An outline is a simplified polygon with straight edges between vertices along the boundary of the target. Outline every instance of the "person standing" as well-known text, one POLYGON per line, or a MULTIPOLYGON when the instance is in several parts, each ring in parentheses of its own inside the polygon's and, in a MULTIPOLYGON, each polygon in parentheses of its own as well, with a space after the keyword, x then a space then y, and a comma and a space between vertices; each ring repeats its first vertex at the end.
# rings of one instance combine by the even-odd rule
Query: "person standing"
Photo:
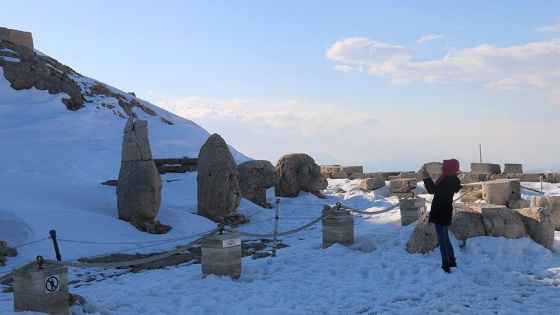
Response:
POLYGON ((429 222, 434 223, 441 254, 442 262, 441 268, 447 273, 450 273, 450 267, 457 267, 457 265, 453 247, 450 241, 448 228, 452 221, 453 201, 453 197, 462 187, 457 174, 459 170, 459 162, 455 159, 443 160, 442 171, 442 175, 434 182, 426 169, 426 165, 423 166, 421 171, 423 178, 424 185, 428 193, 434 195, 429 216, 429 222))

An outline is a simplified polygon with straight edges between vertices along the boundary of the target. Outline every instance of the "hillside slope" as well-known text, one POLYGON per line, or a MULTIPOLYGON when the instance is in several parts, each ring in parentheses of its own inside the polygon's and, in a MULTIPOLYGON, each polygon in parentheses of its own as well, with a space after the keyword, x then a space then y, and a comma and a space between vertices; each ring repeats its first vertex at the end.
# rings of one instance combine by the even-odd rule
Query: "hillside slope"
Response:
MULTIPOLYGON (((49 229, 59 227, 60 216, 70 215, 72 211, 78 210, 106 216, 107 224, 127 224, 117 219, 115 187, 100 185, 104 181, 117 178, 120 166, 121 148, 124 126, 129 116, 148 121, 150 143, 154 158, 183 157, 197 157, 201 146, 211 134, 195 123, 175 115, 123 91, 77 73, 53 59, 23 47, 0 41, 0 159, 0 224, 3 228, 0 234, 0 239, 15 245, 35 239, 37 230, 42 231, 40 236, 47 236, 49 229), (56 87, 68 85, 69 80, 79 88, 83 102, 79 107, 67 92, 51 94, 56 87), (40 78, 39 72, 50 74, 51 92, 40 78), (15 82, 9 81, 6 77, 8 67, 11 71, 25 69, 32 72, 7 75, 15 82), (24 83, 33 86, 23 89, 24 83)), ((250 159, 230 147, 232 154, 238 163, 250 159)), ((92 234, 101 227, 92 227, 92 234)), ((164 199, 162 208, 167 207, 164 199)), ((88 225, 87 220, 81 223, 88 225)))

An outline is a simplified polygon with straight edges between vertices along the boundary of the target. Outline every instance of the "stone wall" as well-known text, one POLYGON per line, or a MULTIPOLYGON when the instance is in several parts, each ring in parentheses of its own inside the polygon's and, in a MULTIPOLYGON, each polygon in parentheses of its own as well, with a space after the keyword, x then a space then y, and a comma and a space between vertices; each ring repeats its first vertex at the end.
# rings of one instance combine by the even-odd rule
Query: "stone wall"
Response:
POLYGON ((16 30, 0 27, 0 40, 4 41, 8 41, 14 44, 24 46, 28 48, 33 50, 34 48, 33 42, 32 33, 23 31, 16 30))
MULTIPOLYGON (((542 179, 543 182, 556 183, 560 183, 560 173, 522 173, 522 164, 506 163, 502 173, 500 164, 484 163, 471 163, 471 168, 470 172, 462 172, 458 175, 463 185, 464 184, 502 179, 518 179, 522 182, 538 182, 542 179)), ((333 179, 353 179, 382 178, 386 180, 390 180, 404 178, 416 178, 420 181, 423 180, 420 173, 413 171, 375 172, 364 172, 362 166, 321 165, 321 172, 326 178, 333 179)), ((434 180, 440 175, 435 170, 431 176, 434 180)))

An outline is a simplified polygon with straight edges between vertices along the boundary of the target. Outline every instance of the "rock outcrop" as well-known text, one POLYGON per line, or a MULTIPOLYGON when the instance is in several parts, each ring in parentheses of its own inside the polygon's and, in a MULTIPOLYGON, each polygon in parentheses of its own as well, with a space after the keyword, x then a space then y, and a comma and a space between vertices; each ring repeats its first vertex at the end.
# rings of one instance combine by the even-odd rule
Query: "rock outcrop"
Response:
MULTIPOLYGON (((0 65, 3 69, 4 76, 10 83, 12 88, 16 90, 28 89, 33 87, 39 90, 45 90, 52 94, 66 93, 69 97, 61 99, 68 110, 77 111, 88 103, 94 103, 112 110, 114 114, 124 118, 138 118, 137 112, 141 111, 151 116, 157 116, 154 111, 129 93, 120 93, 104 84, 84 77, 69 67, 48 56, 35 52, 26 40, 25 32, 11 30, 2 32, 0 27, 0 65), (8 37, 12 40, 4 39, 8 37)), ((172 125, 170 120, 160 116, 162 122, 172 125)))
POLYGON ((50 94, 67 93, 71 98, 64 98, 63 101, 67 109, 72 110, 76 110, 83 107, 84 101, 81 88, 70 76, 80 76, 70 68, 60 63, 54 59, 44 55, 39 55, 27 47, 14 44, 10 42, 0 41, 0 66, 4 68, 4 76, 11 84, 12 88, 18 90, 27 89, 34 87, 40 90, 47 90, 50 94))

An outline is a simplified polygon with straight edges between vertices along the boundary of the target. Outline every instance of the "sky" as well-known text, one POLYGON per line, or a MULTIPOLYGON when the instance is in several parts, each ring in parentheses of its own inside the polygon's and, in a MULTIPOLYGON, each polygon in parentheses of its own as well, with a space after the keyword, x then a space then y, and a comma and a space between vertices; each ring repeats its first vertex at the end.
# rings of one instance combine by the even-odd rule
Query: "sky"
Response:
MULTIPOLYGON (((560 307, 560 232, 556 231, 553 252, 534 242, 531 238, 510 239, 483 236, 468 239, 465 247, 459 248, 459 241, 453 237, 458 264, 448 275, 441 269, 440 253, 436 250, 423 254, 408 254, 406 246, 416 225, 401 226, 397 197, 390 197, 388 186, 369 192, 359 190, 360 180, 329 179, 324 200, 304 191, 294 198, 278 198, 278 233, 295 230, 320 217, 324 205, 334 206, 338 201, 350 209, 373 212, 394 209, 371 215, 352 212, 354 223, 354 244, 346 246, 336 244, 322 249, 322 230, 320 223, 277 239, 287 247, 278 249, 275 257, 253 259, 249 256, 241 258, 242 270, 239 279, 210 275, 203 277, 200 264, 185 263, 160 269, 130 273, 127 269, 68 267, 69 291, 86 299, 84 306, 71 306, 70 315, 249 314, 294 315, 325 314, 514 314, 554 314, 560 307)), ((192 242, 216 228, 216 223, 196 214, 197 194, 196 172, 162 175, 162 201, 156 219, 173 227, 167 234, 154 235, 142 232, 117 217, 115 186, 100 185, 106 180, 118 178, 123 131, 126 120, 114 114, 111 108, 96 105, 111 99, 95 99, 77 112, 67 111, 62 101, 64 94, 52 95, 34 88, 18 91, 11 89, 0 67, 0 201, 0 240, 17 249, 19 255, 7 258, 6 266, 0 266, 0 278, 34 260, 38 254, 49 260, 56 260, 49 231, 55 229, 63 264, 76 263, 79 258, 101 257, 110 254, 161 253, 192 242)), ((156 107, 144 104, 176 124, 167 126, 158 118, 136 111, 139 118, 148 121, 151 152, 155 156, 197 151, 210 135, 191 122, 169 114, 156 107)), ((276 210, 263 208, 243 199, 236 211, 249 219, 250 223, 235 227, 237 231, 264 234, 274 233, 276 210)), ((3 283, 0 292, 0 314, 14 314, 14 296, 3 283)), ((547 196, 560 196, 560 183, 543 183, 542 189, 547 196)), ((526 200, 539 193, 523 188, 520 196, 526 200)), ((275 203, 274 188, 266 190, 268 202, 275 203)), ((523 187, 541 189, 539 183, 523 182, 523 187)), ((431 200, 419 183, 416 194, 431 200)), ((236 162, 247 159, 232 149, 236 162)), ((255 242, 258 238, 242 236, 244 242, 255 242)), ((90 78, 79 78, 79 82, 91 82, 90 78)), ((271 254, 270 246, 261 252, 271 254)), ((418 136, 415 141, 426 142, 418 136)))
POLYGON ((560 110, 560 1, 475 1, 450 3, 446 1, 202 1, 54 1, 22 0, 3 3, 0 15, 1 26, 32 32, 36 49, 70 66, 80 73, 126 91, 134 91, 138 97, 195 122, 211 133, 218 133, 231 145, 251 158, 268 160, 275 164, 281 156, 291 153, 308 153, 320 164, 362 165, 366 171, 418 170, 422 163, 450 158, 457 158, 465 171, 470 171, 470 163, 521 163, 526 171, 555 171, 560 169, 560 150, 556 137, 560 129, 557 122, 560 110))

